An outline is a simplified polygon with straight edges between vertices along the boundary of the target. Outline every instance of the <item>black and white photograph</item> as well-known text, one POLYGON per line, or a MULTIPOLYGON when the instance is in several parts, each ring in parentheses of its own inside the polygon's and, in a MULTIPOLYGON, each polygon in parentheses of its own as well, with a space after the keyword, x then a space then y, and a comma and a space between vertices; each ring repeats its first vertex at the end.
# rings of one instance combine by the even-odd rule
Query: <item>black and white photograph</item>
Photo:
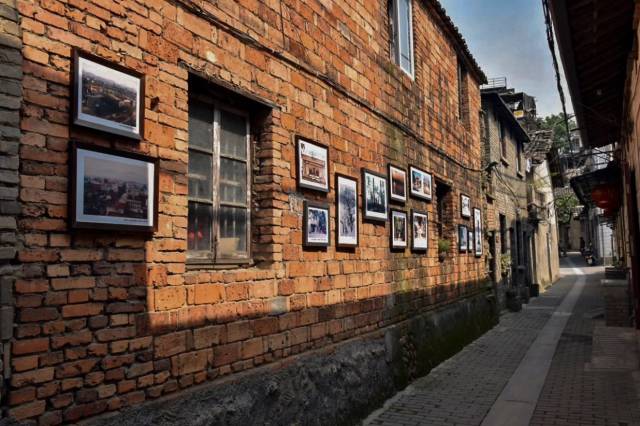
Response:
POLYGON ((296 137, 297 161, 298 174, 297 172, 298 184, 300 188, 310 189, 325 192, 329 192, 328 148, 322 145, 300 137, 296 137))
POLYGON ((412 210, 411 214, 412 232, 412 250, 417 251, 426 251, 428 248, 428 218, 427 213, 422 211, 412 210))
POLYGON ((324 204, 305 201, 304 206, 303 226, 304 240, 303 245, 311 247, 328 247, 330 239, 329 234, 329 210, 328 205, 324 204))
POLYGON ((114 229, 151 232, 156 225, 157 209, 156 183, 157 179, 157 161, 145 156, 121 152, 103 148, 96 148, 80 143, 74 143, 72 149, 72 165, 71 216, 73 228, 114 229))
POLYGON ((402 168, 389 164, 388 169, 390 193, 390 201, 394 202, 403 203, 406 201, 406 170, 402 168))
POLYGON ((364 169, 362 172, 363 196, 363 202, 364 218, 368 220, 379 221, 386 221, 388 217, 387 182, 386 176, 364 169))
POLYGON ((144 117, 144 75, 103 59, 76 49, 74 51, 73 124, 127 137, 138 140, 142 138, 144 117))
POLYGON ((467 218, 467 219, 471 217, 471 202, 470 197, 465 194, 461 194, 460 197, 460 213, 462 218, 467 218))
POLYGON ((473 235, 473 231, 471 227, 468 227, 467 229, 467 233, 468 237, 467 240, 468 248, 467 252, 469 253, 473 252, 474 248, 474 244, 473 242, 474 240, 473 235))
POLYGON ((420 169, 410 165, 410 183, 409 181, 412 196, 429 201, 432 199, 432 175, 420 169))
POLYGON ((474 220, 474 236, 475 252, 475 256, 478 257, 482 256, 482 224, 481 211, 477 208, 473 208, 474 220))
POLYGON ((336 174, 336 191, 337 211, 336 215, 337 225, 337 234, 336 245, 339 247, 356 247, 358 244, 358 231, 357 180, 344 175, 336 174))
POLYGON ((468 249, 468 231, 467 226, 463 225, 458 225, 458 247, 460 252, 462 252, 466 253, 468 249))
POLYGON ((408 245, 408 236, 407 213, 404 211, 391 209, 391 223, 390 244, 391 250, 396 250, 405 249, 408 245))

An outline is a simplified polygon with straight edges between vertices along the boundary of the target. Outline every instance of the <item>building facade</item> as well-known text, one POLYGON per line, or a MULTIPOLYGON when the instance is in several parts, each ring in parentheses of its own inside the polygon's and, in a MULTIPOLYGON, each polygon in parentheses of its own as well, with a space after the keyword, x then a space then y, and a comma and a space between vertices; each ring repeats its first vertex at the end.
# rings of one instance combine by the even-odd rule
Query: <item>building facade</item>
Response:
POLYGON ((529 136, 517 120, 498 92, 491 89, 482 92, 483 120, 482 136, 484 145, 483 160, 486 172, 485 189, 489 246, 488 268, 497 287, 498 298, 502 307, 514 302, 517 306, 519 299, 528 297, 528 286, 527 277, 529 253, 529 239, 527 231, 528 206, 524 148, 524 144, 529 142, 529 136))
MULTIPOLYGON (((465 194, 494 230, 497 218, 483 210, 479 85, 486 80, 451 21, 437 0, 392 0, 364 4, 345 1, 217 2, 172 0, 55 2, 35 0, 10 3, 0 18, 8 36, 2 38, 3 75, 1 168, 2 282, 3 417, 49 424, 71 422, 132 407, 132 412, 108 421, 134 425, 138 415, 165 416, 166 402, 144 411, 150 401, 206 382, 216 387, 201 415, 228 424, 259 423, 277 415, 285 422, 341 422, 363 415, 417 374, 422 374, 495 323, 494 308, 485 263, 484 229, 478 229, 479 250, 457 251, 457 224, 474 228, 473 219, 460 216, 460 194, 465 194), (363 220, 363 169, 385 176, 390 163, 408 172, 410 165, 430 174, 429 199, 409 196, 391 208, 428 213, 428 249, 391 251, 388 222, 363 220), (336 174, 357 180, 357 247, 336 246, 336 174), (305 215, 311 202, 325 219, 314 219, 313 238, 328 239, 321 247, 310 247, 305 215), (110 93, 80 90, 85 74, 93 86, 102 79, 127 87, 110 93), (316 147, 312 162, 298 168, 300 139, 316 147), (78 194, 95 182, 115 182, 109 191, 101 189, 78 194), (81 224, 98 217, 109 231, 81 224), (451 242, 448 252, 438 254, 439 241, 451 242), (120 212, 110 210, 116 198, 124 204, 120 212), (114 225, 125 210, 131 217, 114 225), (144 222, 146 232, 131 231, 144 222), (292 403, 291 395, 306 394, 292 403)), ((515 168, 515 152, 511 147, 504 157, 515 168)), ((172 415, 195 408, 179 403, 172 415)), ((505 211, 511 225, 519 212, 505 211)))

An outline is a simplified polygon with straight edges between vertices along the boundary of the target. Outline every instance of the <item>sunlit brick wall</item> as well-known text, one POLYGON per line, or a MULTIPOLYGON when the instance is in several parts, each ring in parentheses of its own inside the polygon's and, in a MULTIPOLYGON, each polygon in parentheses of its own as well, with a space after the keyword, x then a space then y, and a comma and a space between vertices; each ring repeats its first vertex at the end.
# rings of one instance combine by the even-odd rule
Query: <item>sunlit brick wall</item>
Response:
MULTIPOLYGON (((470 72, 465 82, 469 114, 467 125, 457 118, 457 54, 451 36, 430 1, 414 1, 415 79, 409 78, 390 60, 386 2, 258 1, 187 1, 27 0, 19 2, 24 58, 24 100, 22 104, 19 233, 25 247, 18 254, 25 276, 15 283, 15 329, 7 415, 22 419, 36 419, 49 424, 68 422, 153 399, 199 383, 371 331, 484 289, 484 259, 456 253, 457 235, 449 235, 453 246, 445 262, 438 261, 434 224, 430 228, 430 247, 427 254, 389 252, 389 226, 360 222, 360 246, 352 251, 302 249, 302 199, 330 202, 333 233, 334 191, 323 195, 296 189, 294 135, 298 134, 330 146, 330 183, 337 172, 359 178, 362 167, 386 174, 387 162, 418 165, 452 186, 454 222, 471 223, 459 217, 459 192, 472 196, 472 207, 481 207, 479 121, 480 100, 477 78, 470 72), (253 228, 252 232, 253 264, 245 267, 210 270, 189 270, 185 264, 187 247, 188 81, 190 71, 274 105, 255 144, 253 228), (68 151, 70 139, 147 154, 160 160, 159 227, 151 239, 126 233, 68 230, 68 151), (69 126, 71 50, 74 46, 146 74, 145 137, 137 143, 69 126)), ((434 214, 433 204, 411 199, 404 209, 419 208, 434 214)))

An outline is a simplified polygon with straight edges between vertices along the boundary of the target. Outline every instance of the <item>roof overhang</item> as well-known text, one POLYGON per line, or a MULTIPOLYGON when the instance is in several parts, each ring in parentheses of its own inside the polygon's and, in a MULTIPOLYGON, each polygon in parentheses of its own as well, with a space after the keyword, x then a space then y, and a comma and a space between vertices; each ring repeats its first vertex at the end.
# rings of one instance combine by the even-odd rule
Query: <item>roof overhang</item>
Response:
POLYGON ((511 110, 506 104, 498 91, 491 89, 481 90, 481 97, 483 102, 492 102, 501 118, 506 120, 511 128, 515 133, 518 140, 526 143, 530 141, 529 135, 528 134, 517 119, 511 110))
POLYGON ((607 167, 577 176, 570 180, 570 184, 576 195, 582 204, 591 207, 597 207, 591 195, 593 190, 597 187, 603 185, 613 185, 618 186, 622 184, 621 174, 621 170, 618 162, 614 161, 609 163, 607 167))
POLYGON ((583 144, 588 147, 600 147, 620 140, 623 108, 624 92, 627 70, 627 59, 632 47, 634 4, 634 0, 548 0, 558 46, 583 144))

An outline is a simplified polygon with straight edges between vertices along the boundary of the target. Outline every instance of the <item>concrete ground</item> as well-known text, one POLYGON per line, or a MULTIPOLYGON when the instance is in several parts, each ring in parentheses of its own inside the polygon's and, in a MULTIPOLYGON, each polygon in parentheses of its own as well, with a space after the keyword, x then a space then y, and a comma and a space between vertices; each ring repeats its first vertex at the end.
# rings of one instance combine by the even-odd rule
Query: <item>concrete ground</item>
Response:
POLYGON ((586 267, 579 255, 571 255, 562 262, 562 278, 542 295, 534 299, 518 313, 508 313, 502 316, 499 325, 436 368, 430 374, 415 381, 363 421, 363 425, 458 425, 507 426, 530 425, 538 426, 557 425, 640 425, 640 368, 638 362, 638 335, 634 329, 604 326, 603 303, 600 281, 603 277, 603 267, 586 267))

